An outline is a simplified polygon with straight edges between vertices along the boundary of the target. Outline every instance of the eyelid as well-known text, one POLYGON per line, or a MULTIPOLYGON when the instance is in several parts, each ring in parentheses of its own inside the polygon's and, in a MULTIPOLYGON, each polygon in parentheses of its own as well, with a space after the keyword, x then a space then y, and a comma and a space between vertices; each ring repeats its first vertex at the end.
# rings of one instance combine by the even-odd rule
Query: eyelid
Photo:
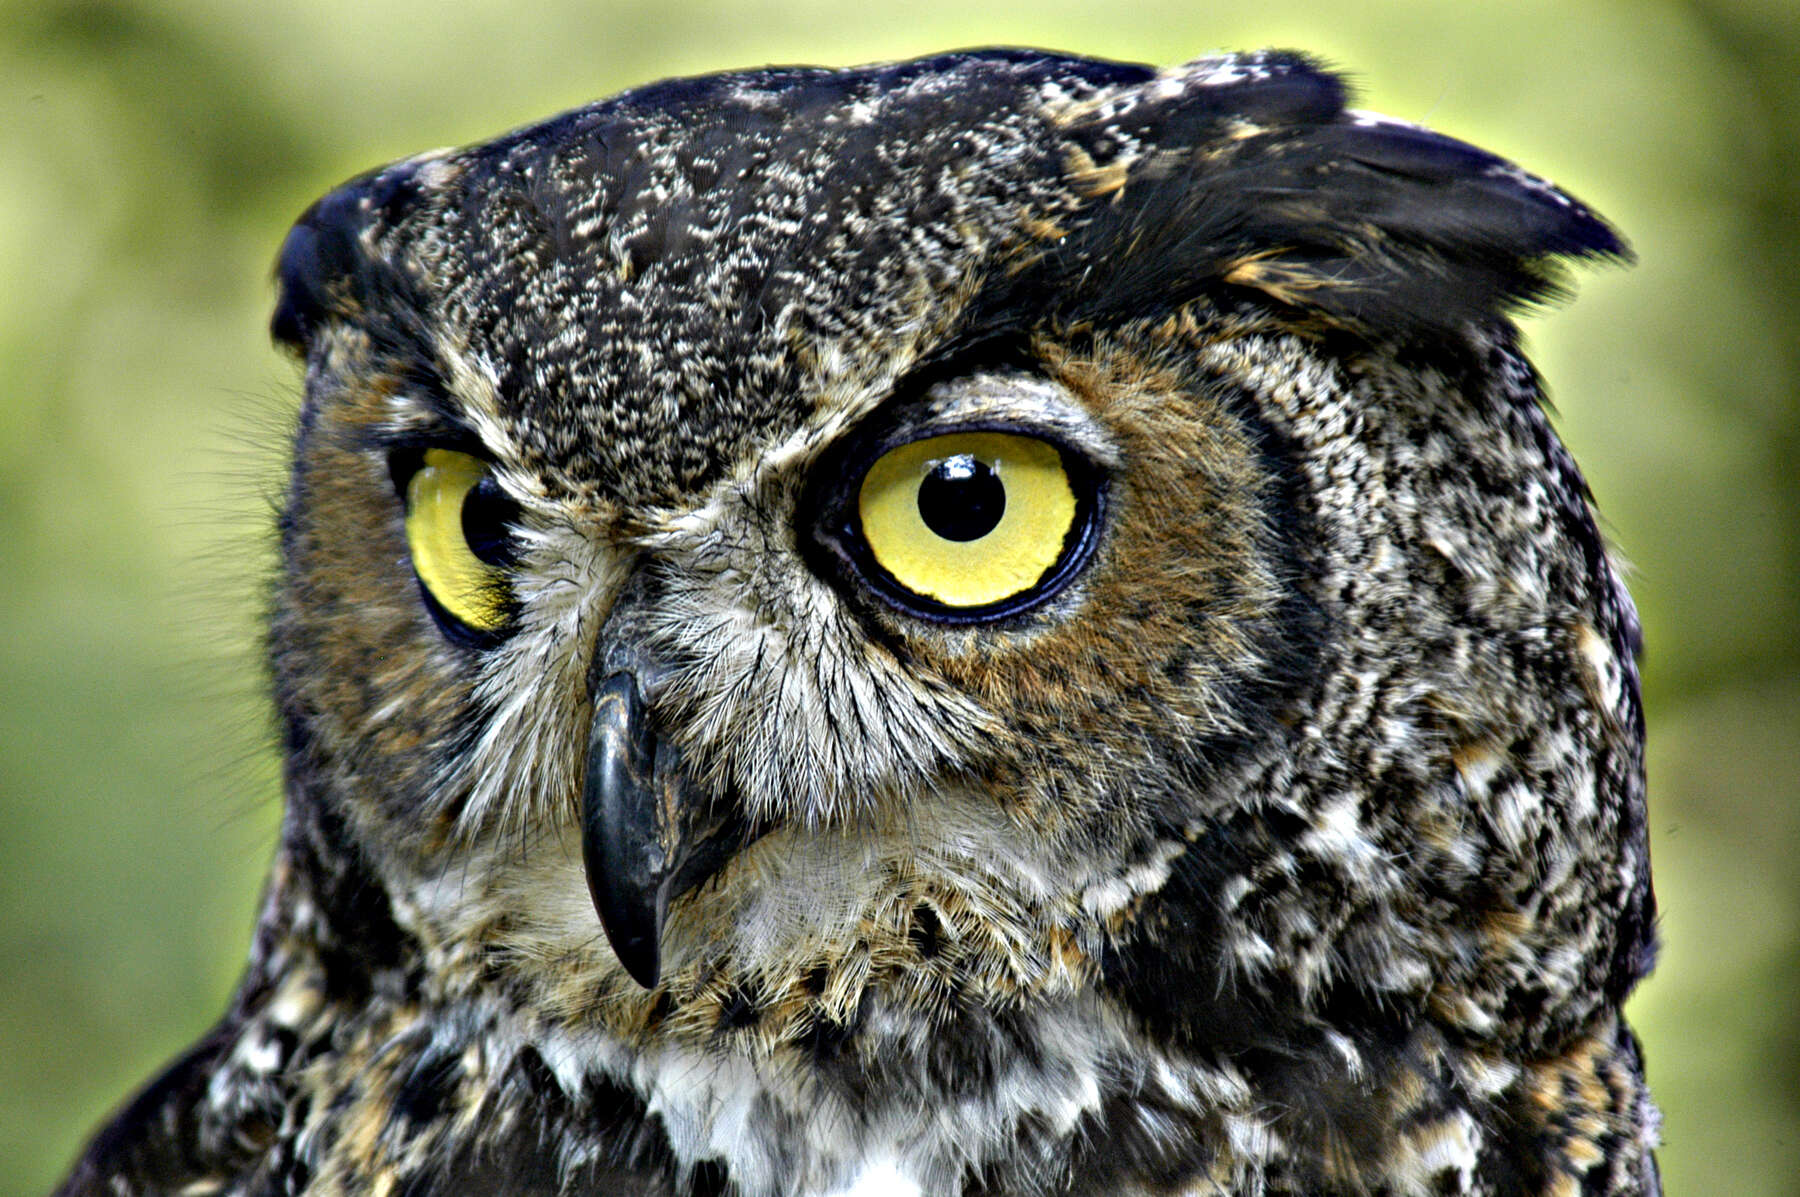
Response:
POLYGON ((911 439, 940 432, 977 428, 1013 432, 1048 441, 1109 473, 1119 469, 1123 456, 1110 430, 1092 414, 1078 396, 1061 382, 1038 373, 1020 372, 986 372, 941 383, 925 393, 923 407, 911 423, 911 439))
POLYGON ((399 498, 404 502, 407 483, 424 463, 426 454, 437 449, 472 458, 491 469, 496 465, 485 445, 472 433, 459 428, 446 430, 435 429, 415 435, 381 439, 378 449, 386 455, 390 477, 399 498))

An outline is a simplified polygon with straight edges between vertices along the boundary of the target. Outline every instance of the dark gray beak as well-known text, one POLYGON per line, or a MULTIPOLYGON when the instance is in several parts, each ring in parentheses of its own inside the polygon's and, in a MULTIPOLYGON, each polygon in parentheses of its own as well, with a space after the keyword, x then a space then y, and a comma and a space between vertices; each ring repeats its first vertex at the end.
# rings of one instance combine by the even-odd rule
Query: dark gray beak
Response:
POLYGON ((660 940, 670 902, 714 875, 734 852, 753 839, 735 804, 699 793, 686 779, 677 749, 657 735, 634 672, 628 669, 609 674, 595 689, 582 812, 582 851, 589 891, 604 931, 625 970, 644 988, 655 988, 661 974, 660 940))

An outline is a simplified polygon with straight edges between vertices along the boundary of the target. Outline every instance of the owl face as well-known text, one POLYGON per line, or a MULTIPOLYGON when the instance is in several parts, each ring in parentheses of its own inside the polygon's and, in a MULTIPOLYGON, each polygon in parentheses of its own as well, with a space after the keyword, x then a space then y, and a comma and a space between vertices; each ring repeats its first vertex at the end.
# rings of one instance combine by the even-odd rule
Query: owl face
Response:
MULTIPOLYGON (((1038 958, 1045 936, 1080 934, 1091 948, 1133 893, 1090 855, 1104 841, 1124 860, 1157 855, 1149 829, 1169 811, 1172 760, 1143 731, 1191 749, 1259 717, 1223 692, 1254 687, 1289 646, 1279 636, 1281 547, 1259 505, 1273 485, 1222 386, 1184 387, 1166 345, 1079 354, 1045 341, 1037 368, 984 364, 854 397, 821 417, 797 411, 771 453, 757 452, 689 502, 630 506, 524 469, 530 447, 436 422, 428 412, 325 466, 335 488, 353 467, 383 525, 329 539, 384 591, 353 598, 319 634, 352 660, 381 643, 404 703, 379 690, 357 728, 381 761, 437 749, 408 783, 383 786, 382 821, 437 820, 448 851, 475 850, 492 882, 525 868, 535 899, 507 916, 594 960, 581 980, 603 994, 611 974, 578 869, 585 835, 591 880, 614 837, 640 835, 644 846, 617 844, 610 873, 628 872, 634 851, 668 851, 658 882, 698 850, 717 867, 660 896, 654 947, 678 968, 750 967, 761 986, 828 973, 869 937, 874 913, 897 945, 927 938, 993 987, 1078 983, 1084 957, 1038 958), (620 799, 595 773, 634 748, 640 796, 620 799), (534 925, 542 895, 560 890, 554 929, 534 925), (1169 442, 1172 418, 1201 434, 1169 442)), ((378 413, 338 410, 384 422, 413 398, 388 392, 378 413)))
MULTIPOLYGON (((1058 1011, 1059 1102, 1151 1042, 1216 1053, 1326 1046, 1359 1077, 1371 1043, 1414 1018, 1517 1044, 1564 1037, 1629 988, 1648 929, 1631 662, 1635 623, 1598 542, 1579 477, 1549 430, 1504 312, 1555 287, 1554 257, 1621 253, 1614 234, 1572 199, 1493 156, 1409 125, 1344 110, 1340 84, 1292 54, 1210 59, 1172 71, 999 51, 847 72, 771 71, 658 85, 468 150, 411 159, 347 184, 303 216, 283 251, 275 331, 307 364, 272 643, 295 804, 339 829, 424 954, 420 985, 445 1002, 492 993, 599 1052, 672 1045, 759 1060, 924 1059, 934 1033, 1001 1013, 1058 1011)), ((1261 1100, 1237 1073, 1205 1082, 1247 1112, 1261 1100)))

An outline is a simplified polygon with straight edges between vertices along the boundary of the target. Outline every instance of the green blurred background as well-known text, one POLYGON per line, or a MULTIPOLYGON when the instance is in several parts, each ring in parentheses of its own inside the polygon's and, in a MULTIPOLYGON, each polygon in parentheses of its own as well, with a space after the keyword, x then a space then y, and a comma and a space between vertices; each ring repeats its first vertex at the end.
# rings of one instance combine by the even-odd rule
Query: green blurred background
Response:
POLYGON ((1612 217, 1633 240, 1641 265, 1589 274, 1574 306, 1529 321, 1529 337, 1633 579, 1646 624, 1652 821, 1666 945, 1660 970, 1632 1004, 1666 1120, 1665 1172, 1673 1194, 1800 1193, 1800 545, 1800 12, 1793 0, 1442 2, 995 3, 642 2, 309 3, 289 11, 228 0, 0 3, 0 1192, 45 1192, 97 1118, 217 1015, 234 981, 278 815, 279 783, 255 642, 284 437, 298 395, 294 370, 266 342, 270 261, 288 223, 317 193, 359 169, 426 147, 470 141, 654 77, 776 62, 854 63, 976 44, 1028 44, 1159 63, 1269 43, 1311 49, 1355 73, 1365 104, 1487 145, 1556 179, 1612 217))

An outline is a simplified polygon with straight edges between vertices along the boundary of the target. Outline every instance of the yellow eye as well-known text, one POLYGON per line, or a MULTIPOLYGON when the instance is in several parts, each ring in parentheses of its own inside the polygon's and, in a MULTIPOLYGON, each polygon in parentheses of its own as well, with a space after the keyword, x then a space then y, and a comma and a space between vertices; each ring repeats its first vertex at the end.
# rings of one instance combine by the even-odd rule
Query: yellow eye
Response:
POLYGON ((444 613, 479 634, 497 631, 510 617, 510 595, 503 564, 510 546, 507 525, 516 512, 489 475, 487 464, 470 455, 447 449, 427 449, 422 464, 407 482, 405 529, 414 569, 424 588, 444 613))
POLYGON ((1023 435, 982 431, 934 436, 898 446, 877 459, 864 476, 857 499, 862 536, 875 563, 906 591, 942 606, 963 609, 990 607, 1029 592, 1043 581, 1064 557, 1078 515, 1078 503, 1060 450, 1047 442, 1023 435))

